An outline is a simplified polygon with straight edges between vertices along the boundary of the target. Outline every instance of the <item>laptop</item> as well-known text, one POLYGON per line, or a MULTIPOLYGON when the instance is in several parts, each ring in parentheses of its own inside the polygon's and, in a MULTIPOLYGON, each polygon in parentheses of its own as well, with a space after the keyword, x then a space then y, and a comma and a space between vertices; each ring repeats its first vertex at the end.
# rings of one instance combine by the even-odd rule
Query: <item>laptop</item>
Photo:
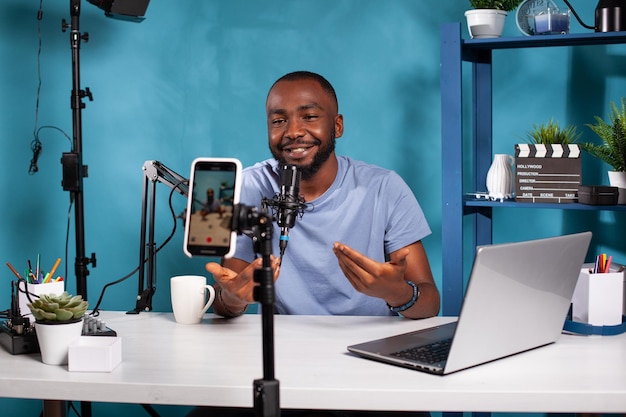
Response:
POLYGON ((591 231, 563 236, 520 242, 478 246, 466 292, 458 319, 451 323, 349 346, 348 351, 361 357, 439 375, 448 374, 553 343, 559 338, 569 309, 572 297, 592 236, 591 231))

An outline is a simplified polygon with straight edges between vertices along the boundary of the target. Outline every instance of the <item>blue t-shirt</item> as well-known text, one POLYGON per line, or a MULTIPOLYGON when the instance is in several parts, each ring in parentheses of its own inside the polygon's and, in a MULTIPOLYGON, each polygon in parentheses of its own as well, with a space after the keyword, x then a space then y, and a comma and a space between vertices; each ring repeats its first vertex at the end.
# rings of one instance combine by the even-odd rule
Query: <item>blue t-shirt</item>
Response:
MULTIPOLYGON (((330 187, 323 195, 312 201, 307 201, 309 207, 290 230, 288 246, 282 261, 280 275, 275 285, 276 299, 275 307, 278 314, 339 315, 391 315, 390 311, 384 300, 365 295, 356 291, 342 272, 332 249, 334 241, 340 242, 379 262, 385 262, 386 255, 422 239, 432 233, 417 201, 407 184, 395 172, 344 157, 338 157, 338 174, 330 187)), ((260 207, 263 197, 272 198, 280 189, 280 170, 276 159, 267 159, 243 170, 240 202, 245 205, 260 207)), ((235 258, 251 262, 255 257, 251 239, 243 235, 238 237, 235 258)), ((278 255, 280 228, 275 225, 272 241, 274 254, 278 255)))

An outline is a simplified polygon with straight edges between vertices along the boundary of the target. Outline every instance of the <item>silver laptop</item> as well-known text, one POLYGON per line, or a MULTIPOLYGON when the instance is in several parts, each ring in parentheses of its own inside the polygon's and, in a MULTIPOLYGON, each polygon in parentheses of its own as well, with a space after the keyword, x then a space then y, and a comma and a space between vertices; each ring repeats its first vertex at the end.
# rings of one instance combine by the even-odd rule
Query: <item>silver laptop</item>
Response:
POLYGON ((349 346, 348 351, 366 358, 440 375, 444 375, 549 344, 555 342, 560 336, 580 271, 592 236, 591 231, 563 236, 515 243, 497 244, 477 247, 472 271, 458 320, 452 323, 349 346))

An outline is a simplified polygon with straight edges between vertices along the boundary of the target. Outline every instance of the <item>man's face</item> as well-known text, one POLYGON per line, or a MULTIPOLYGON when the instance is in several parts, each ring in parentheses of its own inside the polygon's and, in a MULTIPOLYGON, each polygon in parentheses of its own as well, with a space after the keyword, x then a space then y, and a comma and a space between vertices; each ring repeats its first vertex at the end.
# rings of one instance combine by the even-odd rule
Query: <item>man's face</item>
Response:
POLYGON ((343 119, 337 112, 336 104, 329 94, 314 80, 300 80, 296 81, 282 81, 276 84, 269 93, 266 106, 268 129, 269 146, 273 156, 280 162, 295 165, 301 168, 302 179, 310 179, 329 158, 334 152, 336 138, 340 137, 343 132, 343 119))

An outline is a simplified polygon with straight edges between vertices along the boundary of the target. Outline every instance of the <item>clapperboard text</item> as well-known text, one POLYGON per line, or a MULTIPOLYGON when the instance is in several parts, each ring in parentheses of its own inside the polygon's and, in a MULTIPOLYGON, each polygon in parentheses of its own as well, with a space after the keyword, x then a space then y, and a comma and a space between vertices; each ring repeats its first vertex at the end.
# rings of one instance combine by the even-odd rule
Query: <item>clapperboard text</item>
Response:
POLYGON ((573 144, 564 145, 556 144, 550 145, 530 144, 515 144, 516 185, 515 201, 539 203, 567 203, 576 202, 578 198, 578 188, 581 183, 582 169, 580 146, 573 144))

